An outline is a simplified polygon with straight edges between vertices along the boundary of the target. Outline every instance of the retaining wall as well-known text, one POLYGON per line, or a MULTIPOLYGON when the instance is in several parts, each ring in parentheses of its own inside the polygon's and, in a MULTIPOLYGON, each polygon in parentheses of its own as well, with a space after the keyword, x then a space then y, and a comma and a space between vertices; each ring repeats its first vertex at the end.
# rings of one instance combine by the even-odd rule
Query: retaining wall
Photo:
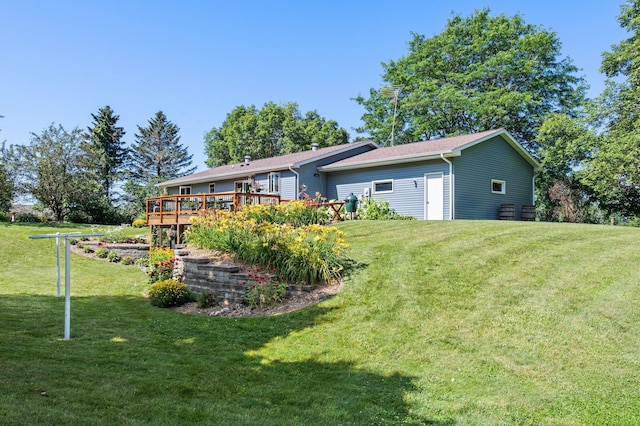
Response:
POLYGON ((83 246, 90 246, 94 251, 103 247, 115 252, 122 257, 130 257, 134 260, 147 257, 149 253, 149 244, 129 244, 109 243, 105 243, 94 240, 89 240, 87 241, 78 241, 83 246))
MULTIPOLYGON (((200 294, 202 291, 213 292, 216 302, 222 304, 242 304, 244 295, 248 287, 258 283, 246 273, 241 271, 238 266, 230 265, 219 265, 213 264, 211 259, 206 257, 189 257, 189 250, 175 250, 176 257, 182 260, 182 271, 183 281, 193 293, 200 294)), ((308 285, 289 285, 286 293, 287 297, 297 295, 311 291, 313 287, 308 285)))

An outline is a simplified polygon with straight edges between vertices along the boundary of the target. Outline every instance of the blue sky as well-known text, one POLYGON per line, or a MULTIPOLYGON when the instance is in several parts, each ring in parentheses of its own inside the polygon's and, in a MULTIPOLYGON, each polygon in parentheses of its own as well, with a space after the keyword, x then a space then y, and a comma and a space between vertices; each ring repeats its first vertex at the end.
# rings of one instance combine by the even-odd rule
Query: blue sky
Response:
POLYGON ((221 126, 227 114, 240 105, 261 107, 265 102, 297 102, 302 113, 314 110, 327 119, 334 119, 354 137, 364 109, 351 99, 383 85, 381 63, 405 56, 412 31, 429 37, 442 31, 453 12, 467 16, 476 9, 490 7, 492 14, 522 14, 527 22, 556 32, 563 44, 563 55, 571 57, 591 86, 589 96, 597 96, 603 88, 604 76, 599 73, 601 54, 628 36, 616 20, 622 0, 465 0, 440 2, 426 0, 364 1, 335 0, 313 1, 231 1, 39 0, 0 0, 0 116, 0 139, 10 144, 28 144, 31 131, 38 134, 51 123, 62 124, 68 131, 77 126, 84 129, 91 124, 91 114, 109 104, 120 117, 119 124, 125 128, 127 145, 134 141, 134 133, 161 109, 180 129, 181 142, 187 147, 200 171, 205 169, 203 135, 212 128, 221 126))

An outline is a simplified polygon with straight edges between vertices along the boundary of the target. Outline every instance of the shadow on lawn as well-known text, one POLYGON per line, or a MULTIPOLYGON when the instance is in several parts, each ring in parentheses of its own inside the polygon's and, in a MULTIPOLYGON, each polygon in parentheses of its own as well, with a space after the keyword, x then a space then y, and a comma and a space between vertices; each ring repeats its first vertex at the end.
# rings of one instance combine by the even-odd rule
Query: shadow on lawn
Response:
POLYGON ((20 418, 65 424, 69 401, 74 401, 74 417, 67 423, 120 424, 125 419, 127 423, 204 424, 453 424, 425 419, 412 412, 404 399, 407 394, 416 391, 411 378, 397 374, 385 376, 365 371, 348 362, 321 362, 311 359, 295 362, 269 361, 247 354, 273 341, 321 323, 329 309, 316 306, 292 314, 263 318, 229 318, 192 316, 151 307, 146 300, 138 297, 72 297, 72 340, 62 341, 64 310, 63 298, 23 295, 7 295, 0 297, 0 364, 7 373, 0 378, 0 395, 11 395, 0 400, 0 410, 20 418), (49 394, 45 405, 40 394, 43 390, 49 394))

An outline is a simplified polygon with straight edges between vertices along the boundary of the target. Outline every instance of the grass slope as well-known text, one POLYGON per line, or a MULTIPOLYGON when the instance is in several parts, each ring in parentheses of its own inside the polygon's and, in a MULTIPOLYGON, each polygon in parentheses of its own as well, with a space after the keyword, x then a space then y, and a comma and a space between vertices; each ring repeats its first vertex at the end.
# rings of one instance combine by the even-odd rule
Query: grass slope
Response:
POLYGON ((600 226, 506 222, 353 222, 342 224, 362 268, 350 277, 340 295, 300 312, 269 318, 194 317, 152 307, 141 297, 146 277, 137 269, 72 255, 72 340, 62 341, 64 301, 55 297, 55 240, 28 240, 27 235, 89 228, 46 228, 29 225, 0 224, 0 250, 5 266, 0 270, 0 424, 367 424, 494 424, 623 425, 640 424, 640 311, 639 229, 600 226))

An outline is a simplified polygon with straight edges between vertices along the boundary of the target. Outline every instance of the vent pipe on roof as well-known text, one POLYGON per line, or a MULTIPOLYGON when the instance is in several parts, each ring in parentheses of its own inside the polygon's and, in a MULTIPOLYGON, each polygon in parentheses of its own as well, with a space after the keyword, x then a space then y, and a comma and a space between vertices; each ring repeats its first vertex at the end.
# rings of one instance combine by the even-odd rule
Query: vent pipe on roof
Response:
POLYGON ((251 156, 247 155, 245 155, 244 160, 244 164, 247 165, 249 164, 251 160, 251 156))
POLYGON ((311 146, 312 151, 317 151, 319 146, 317 143, 312 143, 311 146))

